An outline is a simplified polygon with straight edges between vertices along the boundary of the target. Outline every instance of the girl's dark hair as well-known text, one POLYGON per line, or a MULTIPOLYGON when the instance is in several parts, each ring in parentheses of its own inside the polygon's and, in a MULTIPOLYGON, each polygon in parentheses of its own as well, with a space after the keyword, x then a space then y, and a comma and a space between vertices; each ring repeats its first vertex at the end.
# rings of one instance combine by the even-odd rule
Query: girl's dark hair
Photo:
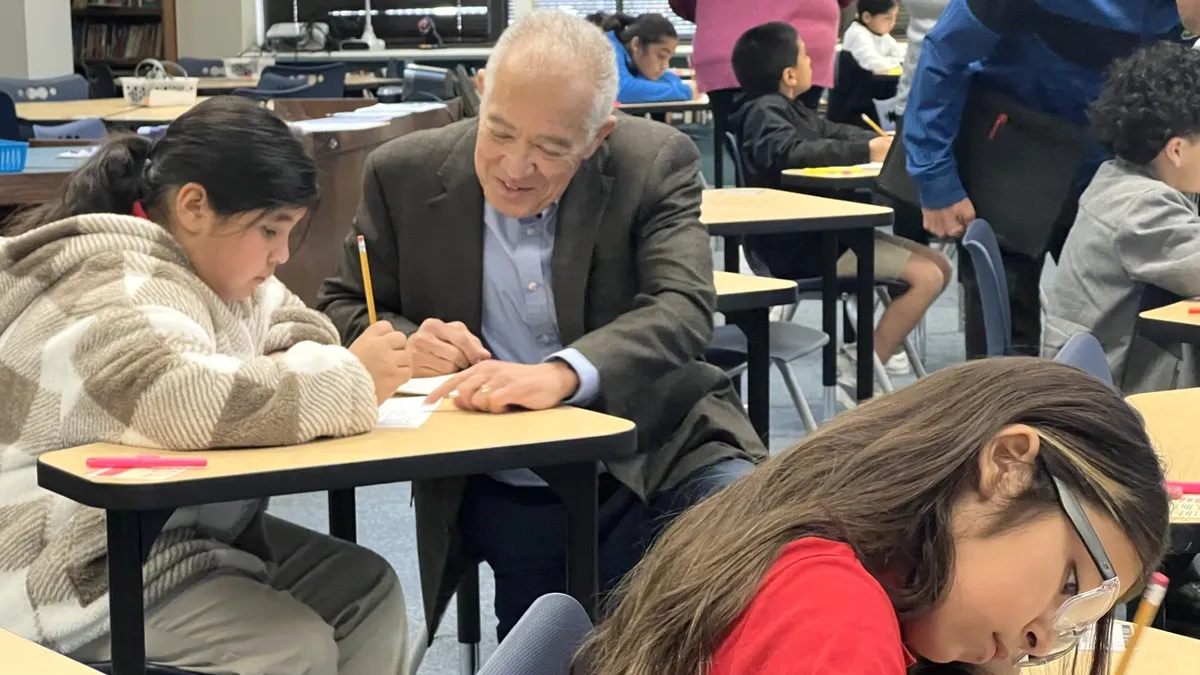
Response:
POLYGON ((218 215, 227 216, 250 211, 314 206, 319 196, 316 164, 286 124, 272 112, 254 102, 234 96, 222 96, 205 101, 173 121, 159 141, 131 134, 117 135, 100 148, 84 165, 71 174, 55 199, 14 215, 7 223, 5 235, 15 235, 48 223, 79 215, 94 213, 131 214, 135 202, 140 200, 151 215, 162 213, 172 190, 191 182, 204 186, 211 206, 218 215))
POLYGON ((1175 43, 1159 42, 1136 52, 1113 65, 1107 84, 1088 112, 1093 130, 1102 145, 1121 158, 1136 164, 1149 164, 1161 151, 1172 137, 1200 137, 1200 51, 1175 43))
MULTIPOLYGON (((1043 359, 1012 357, 980 360, 948 367, 840 416, 714 496, 689 509, 670 525, 619 588, 615 610, 583 646, 572 670, 573 675, 693 675, 703 672, 786 544, 809 536, 848 543, 865 568, 886 588, 898 618, 905 620, 924 614, 945 600, 954 576, 956 542, 952 522, 958 500, 979 487, 979 454, 1010 424, 1033 427, 1042 439, 1038 456, 1045 468, 1033 471, 1029 487, 998 514, 991 528, 995 535, 1061 509, 1051 475, 1061 480, 1084 502, 1111 516, 1136 551, 1142 577, 1125 589, 1128 598, 1155 571, 1166 549, 1170 510, 1162 468, 1138 414, 1112 388, 1074 368, 1043 359)), ((1107 673, 1108 640, 1099 640, 1088 667, 1068 672, 1107 673)), ((973 666, 956 664, 917 672, 976 673, 973 666)), ((1098 634, 1107 635, 1112 613, 1098 624, 1098 634)))
POLYGON ((897 0, 859 0, 856 4, 855 15, 860 21, 863 14, 868 13, 875 15, 885 14, 890 11, 898 4, 897 0))
POLYGON ((602 12, 597 12, 585 17, 591 22, 599 26, 606 32, 615 31, 619 40, 628 48, 634 38, 638 38, 643 48, 667 39, 677 39, 678 35, 674 25, 665 16, 655 13, 647 13, 635 17, 619 12, 610 14, 602 12))

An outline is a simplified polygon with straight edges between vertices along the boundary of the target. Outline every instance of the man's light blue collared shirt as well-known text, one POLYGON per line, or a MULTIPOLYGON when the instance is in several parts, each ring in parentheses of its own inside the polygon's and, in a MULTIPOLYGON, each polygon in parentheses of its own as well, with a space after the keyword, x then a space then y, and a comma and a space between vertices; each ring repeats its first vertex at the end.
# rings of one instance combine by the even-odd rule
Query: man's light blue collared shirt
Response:
MULTIPOLYGON (((551 283, 551 266, 557 220, 557 204, 553 204, 540 214, 525 218, 510 218, 485 203, 484 222, 482 317, 482 337, 494 358, 501 361, 526 364, 536 364, 557 358, 569 364, 579 377, 579 389, 563 403, 571 405, 586 405, 596 398, 599 390, 599 374, 594 365, 576 349, 563 347, 559 333, 551 283)), ((517 486, 542 486, 546 484, 529 470, 512 470, 491 474, 498 480, 517 486)))

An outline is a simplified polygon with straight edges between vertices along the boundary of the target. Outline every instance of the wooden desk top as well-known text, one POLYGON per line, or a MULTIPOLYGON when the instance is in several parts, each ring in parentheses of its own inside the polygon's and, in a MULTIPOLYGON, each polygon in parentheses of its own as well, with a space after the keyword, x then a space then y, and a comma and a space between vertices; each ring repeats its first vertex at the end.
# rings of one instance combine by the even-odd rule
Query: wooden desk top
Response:
POLYGON ((45 454, 38 462, 38 483, 42 487, 90 506, 145 510, 438 477, 462 476, 499 470, 613 459, 632 455, 636 445, 634 423, 580 408, 563 407, 550 410, 496 415, 458 411, 448 399, 419 429, 380 428, 363 435, 281 447, 176 453, 110 444, 93 444, 45 454), (86 458, 98 456, 130 456, 146 454, 204 456, 208 461, 207 468, 182 471, 174 476, 150 482, 110 477, 89 477, 86 458))
MULTIPOLYGON (((1149 434, 1163 460, 1168 479, 1182 481, 1200 481, 1200 444, 1196 443, 1197 429, 1193 416, 1200 412, 1200 388, 1130 395, 1126 400, 1143 415, 1149 434)), ((1172 516, 1172 524, 1200 525, 1200 514, 1186 516, 1172 516)), ((1188 509, 1190 515, 1196 510, 1188 509)), ((1189 496, 1189 500, 1196 498, 1189 496)))
POLYGON ((0 630, 0 658, 5 663, 4 672, 44 675, 96 675, 96 671, 75 661, 4 630, 0 630))
MULTIPOLYGON (((1195 672, 1196 664, 1200 659, 1200 640, 1155 629, 1149 629, 1140 639, 1136 654, 1132 657, 1126 675, 1182 675, 1188 672, 1195 672)), ((1029 675, 1083 675, 1087 672, 1084 668, 1091 666, 1081 658, 1080 673, 1068 674, 1069 656, 1062 661, 1020 671, 1029 675)), ((1115 673, 1121 654, 1111 654, 1110 659, 1110 672, 1115 673)))
POLYGON ((797 299, 797 285, 795 281, 768 277, 764 277, 720 271, 714 271, 714 283, 718 296, 717 310, 722 312, 739 311, 751 309, 758 309, 794 303, 797 299))
POLYGON ((856 190, 873 188, 882 168, 873 166, 867 167, 848 166, 846 167, 824 167, 816 169, 789 169, 781 172, 781 182, 784 188, 799 189, 811 188, 829 190, 856 190))
POLYGON ((1200 328, 1200 314, 1189 314, 1189 308, 1200 308, 1200 301, 1184 300, 1167 306, 1142 312, 1139 316, 1142 320, 1176 323, 1200 328))
MULTIPOLYGON (((57 123, 89 118, 99 118, 111 122, 169 123, 193 106, 142 107, 128 105, 123 98, 109 98, 74 101, 53 101, 31 102, 16 104, 17 114, 19 118, 32 123, 57 123)), ((207 98, 198 97, 197 104, 207 98)))
POLYGON ((890 225, 893 221, 893 209, 873 205, 825 198, 766 188, 706 189, 703 194, 701 220, 715 236, 729 236, 759 234, 777 234, 831 230, 871 228, 890 225))
MULTIPOLYGON (((220 77, 201 77, 198 83, 198 90, 202 92, 227 92, 242 88, 253 87, 257 86, 257 81, 249 79, 220 77)), ((356 90, 403 84, 403 78, 385 78, 370 74, 348 74, 345 83, 347 89, 356 90)))

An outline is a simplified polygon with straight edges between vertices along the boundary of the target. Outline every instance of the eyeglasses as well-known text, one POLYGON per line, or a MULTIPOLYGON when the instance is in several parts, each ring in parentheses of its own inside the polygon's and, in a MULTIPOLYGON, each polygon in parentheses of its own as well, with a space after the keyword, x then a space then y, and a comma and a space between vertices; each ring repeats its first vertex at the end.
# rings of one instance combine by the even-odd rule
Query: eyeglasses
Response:
MULTIPOLYGON (((1101 542, 1077 497, 1063 481, 1050 474, 1060 504, 1101 575, 1102 581, 1099 587, 1076 595, 1066 600, 1056 613, 1052 625, 1054 644, 1046 656, 1037 657, 1029 654, 1018 654, 1013 663, 1022 668, 1038 666, 1061 658, 1075 649, 1082 634, 1090 627, 1095 624, 1114 607, 1120 597, 1120 581, 1101 542)), ((1048 467, 1042 462, 1043 469, 1049 473, 1048 467)))

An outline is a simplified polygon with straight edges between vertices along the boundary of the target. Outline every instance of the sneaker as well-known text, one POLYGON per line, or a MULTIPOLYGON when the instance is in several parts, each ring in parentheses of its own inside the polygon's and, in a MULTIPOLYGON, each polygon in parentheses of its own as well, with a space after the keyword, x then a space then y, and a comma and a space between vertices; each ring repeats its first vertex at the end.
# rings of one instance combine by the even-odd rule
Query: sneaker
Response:
POLYGON ((910 375, 913 371, 911 363, 906 352, 901 351, 890 358, 885 364, 885 368, 889 375, 910 375))
MULTIPOLYGON (((857 395, 857 361, 854 355, 855 345, 845 345, 839 351, 837 359, 838 375, 835 391, 836 400, 844 410, 853 410, 858 406, 857 395)), ((877 382, 874 388, 873 395, 878 396, 882 394, 877 382)))

